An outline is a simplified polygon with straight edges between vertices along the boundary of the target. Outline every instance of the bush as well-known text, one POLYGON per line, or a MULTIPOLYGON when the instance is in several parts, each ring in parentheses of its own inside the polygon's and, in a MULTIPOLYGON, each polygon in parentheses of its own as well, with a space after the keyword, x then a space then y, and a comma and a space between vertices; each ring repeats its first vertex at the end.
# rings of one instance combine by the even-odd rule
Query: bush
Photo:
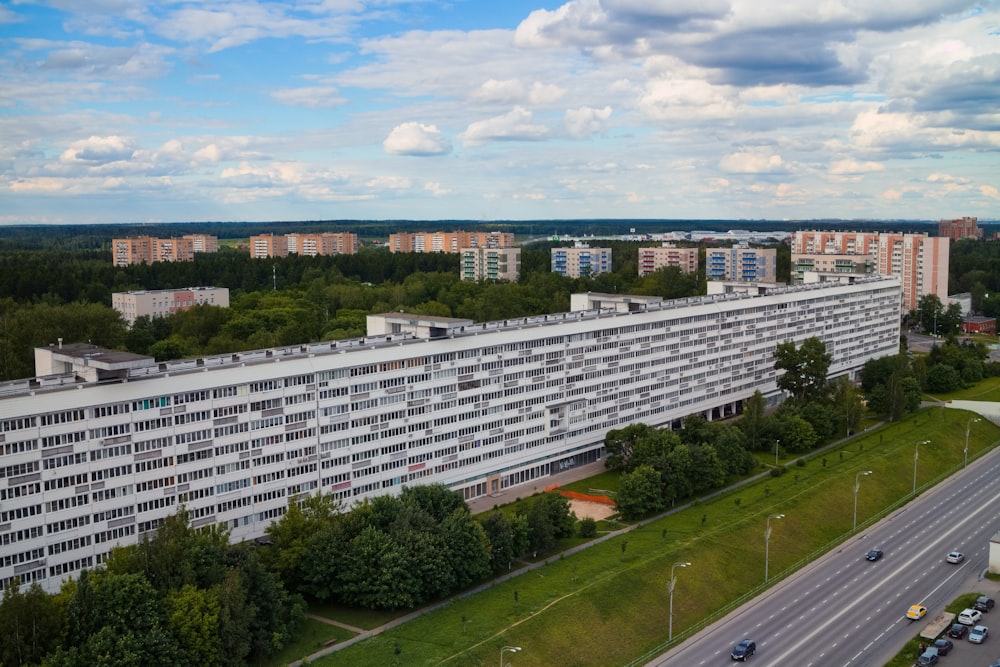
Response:
POLYGON ((597 522, 592 518, 587 517, 581 520, 579 524, 579 533, 581 538, 591 538, 595 536, 597 531, 597 522))

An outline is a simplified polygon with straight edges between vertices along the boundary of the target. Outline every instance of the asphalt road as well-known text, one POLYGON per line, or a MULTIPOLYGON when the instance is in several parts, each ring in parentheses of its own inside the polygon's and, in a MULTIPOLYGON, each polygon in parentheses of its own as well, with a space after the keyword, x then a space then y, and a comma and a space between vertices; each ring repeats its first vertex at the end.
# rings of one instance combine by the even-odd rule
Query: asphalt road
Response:
MULTIPOLYGON (((811 667, 821 665, 855 667, 884 665, 931 619, 961 593, 976 591, 1000 600, 1000 584, 980 578, 987 565, 989 539, 1000 530, 1000 448, 973 463, 859 535, 852 538, 783 582, 648 664, 659 667, 693 667, 730 664, 730 648, 745 636, 757 641, 757 654, 749 661, 759 667, 811 667), (911 622, 904 617, 910 604, 921 604, 929 608, 926 620, 911 622), (946 564, 945 557, 952 549, 966 553, 966 560, 960 565, 946 564), (868 562, 863 555, 873 547, 883 548, 886 557, 876 562, 868 562)), ((985 615, 981 624, 994 627, 994 634, 981 646, 960 640, 949 655, 940 659, 941 667, 984 667, 1000 655, 1000 607, 985 615)))

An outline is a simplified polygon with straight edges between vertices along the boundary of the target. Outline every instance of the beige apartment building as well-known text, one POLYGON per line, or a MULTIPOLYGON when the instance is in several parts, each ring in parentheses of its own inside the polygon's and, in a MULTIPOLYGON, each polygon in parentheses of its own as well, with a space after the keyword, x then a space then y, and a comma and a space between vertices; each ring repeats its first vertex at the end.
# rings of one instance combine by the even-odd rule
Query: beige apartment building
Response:
POLYGON ((195 305, 204 304, 228 308, 230 304, 228 288, 208 287, 193 287, 184 289, 148 290, 112 293, 112 307, 121 314, 130 327, 134 325, 137 319, 142 316, 157 317, 166 317, 190 308, 195 305))
POLYGON ((112 239, 113 265, 118 266, 126 266, 136 264, 146 264, 162 261, 193 261, 195 252, 217 252, 218 246, 217 237, 205 235, 186 235, 180 238, 170 238, 162 239, 149 236, 112 239))
POLYGON ((946 304, 948 299, 949 237, 932 237, 925 233, 914 234, 871 232, 838 232, 796 231, 792 239, 791 258, 793 282, 802 282, 805 272, 872 274, 897 277, 902 285, 903 309, 915 310, 921 296, 934 293, 946 304))
POLYGON ((269 234, 250 236, 250 253, 252 258, 284 257, 290 254, 295 254, 312 256, 342 254, 355 254, 358 247, 358 240, 356 235, 352 233, 293 233, 280 236, 269 234))
POLYGON ((683 273, 695 273, 698 268, 698 248, 680 248, 669 242, 665 242, 659 247, 643 247, 638 249, 638 275, 642 277, 650 274, 661 268, 669 266, 678 266, 683 273))
POLYGON ((475 281, 481 280, 514 282, 518 279, 520 271, 520 248, 516 247, 504 248, 494 248, 479 247, 475 248, 463 248, 460 252, 460 276, 462 280, 475 281))
POLYGON ((515 246, 514 234, 499 232, 476 232, 457 231, 453 232, 415 233, 398 233, 390 235, 388 245, 391 252, 422 252, 457 253, 464 248, 506 248, 515 246))
POLYGON ((940 220, 938 226, 938 236, 950 238, 951 240, 968 239, 983 239, 983 230, 978 227, 978 218, 974 217, 962 217, 964 218, 949 220, 940 220))
POLYGON ((573 278, 579 278, 585 276, 592 276, 602 273, 606 273, 612 271, 612 248, 592 248, 587 244, 578 243, 573 247, 559 247, 551 249, 551 271, 560 275, 573 278))

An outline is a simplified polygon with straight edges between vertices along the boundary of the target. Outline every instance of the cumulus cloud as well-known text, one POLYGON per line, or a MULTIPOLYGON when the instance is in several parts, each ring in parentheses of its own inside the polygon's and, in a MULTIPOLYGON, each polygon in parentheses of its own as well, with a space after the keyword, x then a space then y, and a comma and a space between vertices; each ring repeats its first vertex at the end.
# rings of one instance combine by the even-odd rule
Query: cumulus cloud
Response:
POLYGON ((60 161, 64 163, 95 165, 131 159, 137 147, 135 139, 114 135, 102 137, 92 136, 87 139, 74 142, 61 154, 60 161))
POLYGON ((729 173, 754 174, 764 174, 777 172, 783 170, 783 161, 779 155, 762 150, 758 151, 737 152, 724 156, 720 161, 720 168, 729 173))
POLYGON ((473 92, 471 97, 474 101, 484 103, 498 103, 509 104, 524 101, 526 89, 523 83, 516 79, 503 80, 489 79, 481 84, 478 89, 473 92))
POLYGON ((604 133, 608 121, 612 113, 612 109, 609 105, 601 109, 596 109, 588 107, 582 107, 578 109, 570 109, 565 112, 565 124, 570 135, 577 138, 585 138, 595 134, 604 133))
POLYGON ((834 175, 855 175, 885 170, 884 164, 872 161, 861 162, 851 159, 842 159, 831 162, 829 172, 834 175))
POLYGON ((414 122, 408 122, 395 126, 383 142, 383 148, 387 153, 399 155, 424 156, 430 156, 446 154, 451 152, 452 146, 449 140, 436 126, 414 122))
POLYGON ((471 95, 471 99, 476 102, 491 104, 522 104, 526 102, 533 104, 548 104, 556 101, 566 94, 565 88, 552 84, 548 84, 536 81, 532 83, 530 87, 517 79, 508 79, 504 80, 490 79, 481 84, 471 95))
POLYGON ((485 120, 471 123, 459 137, 466 146, 478 146, 494 141, 537 141, 545 138, 550 133, 546 126, 533 123, 533 113, 522 107, 516 107, 506 114, 485 120))
POLYGON ((451 193, 452 190, 445 188, 438 182, 426 182, 423 189, 436 197, 440 197, 451 193))
POLYGON ((118 79, 150 79, 164 75, 172 68, 168 58, 176 52, 173 48, 141 42, 125 47, 112 47, 81 41, 58 41, 43 39, 16 39, 15 42, 22 54, 40 52, 44 54, 41 60, 30 57, 21 57, 21 67, 31 71, 37 68, 44 71, 57 72, 81 78, 110 77, 118 79))
POLYGON ((344 104, 346 101, 334 86, 310 86, 306 87, 280 89, 272 92, 271 97, 283 105, 298 106, 315 109, 327 108, 344 104))

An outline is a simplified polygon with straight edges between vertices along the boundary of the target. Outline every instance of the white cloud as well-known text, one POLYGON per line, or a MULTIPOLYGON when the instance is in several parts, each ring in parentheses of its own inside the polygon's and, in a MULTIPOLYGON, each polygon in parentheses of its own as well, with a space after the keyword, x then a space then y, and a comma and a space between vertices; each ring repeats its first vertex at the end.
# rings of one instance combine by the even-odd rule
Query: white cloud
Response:
POLYGON ((479 88, 472 93, 471 98, 475 101, 483 103, 495 103, 510 104, 523 101, 526 94, 525 86, 520 80, 512 79, 501 81, 494 79, 489 79, 481 84, 479 88))
POLYGON ((298 106, 314 109, 328 108, 344 104, 348 101, 340 95, 336 87, 330 86, 310 86, 306 87, 280 89, 272 92, 270 96, 283 105, 298 106))
POLYGON ((831 162, 829 172, 834 175, 855 175, 885 170, 885 165, 878 162, 869 161, 861 162, 851 159, 842 159, 831 162))
POLYGON ((408 189, 412 186, 412 182, 409 178, 397 176, 380 176, 366 181, 365 185, 370 188, 378 189, 399 190, 408 189))
POLYGON ((754 174, 762 174, 778 172, 783 170, 783 162, 780 156, 764 150, 739 152, 726 155, 720 161, 720 168, 729 173, 754 174))
POLYGON ((383 142, 383 148, 387 153, 399 155, 426 156, 440 155, 449 153, 452 149, 451 143, 435 125, 429 125, 416 122, 408 122, 395 126, 383 142))
POLYGON ((529 97, 531 103, 536 105, 549 104, 558 100, 565 96, 566 92, 565 88, 552 84, 546 84, 535 81, 532 85, 529 97))
POLYGON ((482 121, 471 123, 459 137, 466 146, 478 146, 494 141, 536 141, 545 138, 549 133, 548 127, 533 123, 533 113, 522 107, 516 107, 506 114, 482 121))
POLYGON ((570 135, 577 138, 585 138, 595 134, 600 134, 604 132, 607 125, 606 121, 611 117, 612 109, 609 105, 601 109, 595 109, 588 107, 584 107, 577 109, 570 109, 565 112, 565 124, 570 135))
POLYGON ((112 135, 112 136, 100 137, 92 136, 87 139, 74 142, 61 154, 60 161, 64 163, 96 165, 131 159, 137 147, 135 139, 112 135))
POLYGON ((451 190, 443 187, 439 182, 426 182, 423 189, 436 197, 440 197, 451 193, 451 190))

